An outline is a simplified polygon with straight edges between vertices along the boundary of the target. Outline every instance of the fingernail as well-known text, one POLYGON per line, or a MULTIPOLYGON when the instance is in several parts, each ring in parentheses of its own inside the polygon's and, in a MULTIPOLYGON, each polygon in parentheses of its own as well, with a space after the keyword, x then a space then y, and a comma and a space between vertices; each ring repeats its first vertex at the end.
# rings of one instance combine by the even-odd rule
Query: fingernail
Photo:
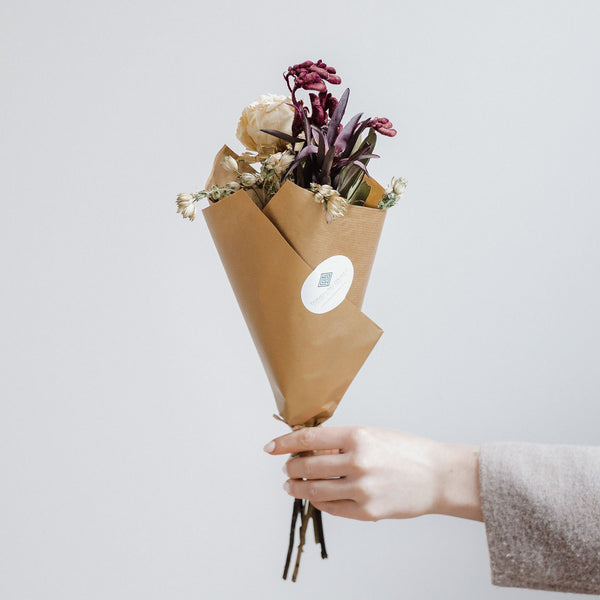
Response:
POLYGON ((287 475, 288 474, 287 467, 287 463, 284 463, 282 469, 283 473, 287 475))
POLYGON ((275 447, 275 442, 273 441, 269 441, 264 447, 264 451, 268 453, 272 452, 273 451, 275 447))
POLYGON ((283 486, 284 489, 288 494, 290 490, 290 482, 288 481, 286 481, 283 486))

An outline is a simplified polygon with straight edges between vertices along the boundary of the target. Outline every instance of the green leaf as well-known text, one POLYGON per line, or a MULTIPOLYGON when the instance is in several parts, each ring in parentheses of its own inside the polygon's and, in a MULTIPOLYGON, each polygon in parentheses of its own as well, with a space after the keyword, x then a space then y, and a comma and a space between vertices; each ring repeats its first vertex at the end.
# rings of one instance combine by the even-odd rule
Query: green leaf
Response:
POLYGON ((373 153, 376 145, 377 137, 376 133, 372 128, 364 141, 370 144, 370 152, 373 153))
POLYGON ((347 198, 351 190, 359 184, 363 177, 363 173, 353 165, 349 165, 342 169, 337 178, 337 182, 334 182, 334 186, 343 197, 347 198))
POLYGON ((367 182, 363 181, 356 189, 355 191, 352 191, 350 197, 347 198, 351 204, 358 205, 363 205, 369 195, 371 188, 367 182))
POLYGON ((360 147, 363 142, 364 141, 363 136, 359 136, 356 141, 349 154, 350 155, 354 154, 360 147))

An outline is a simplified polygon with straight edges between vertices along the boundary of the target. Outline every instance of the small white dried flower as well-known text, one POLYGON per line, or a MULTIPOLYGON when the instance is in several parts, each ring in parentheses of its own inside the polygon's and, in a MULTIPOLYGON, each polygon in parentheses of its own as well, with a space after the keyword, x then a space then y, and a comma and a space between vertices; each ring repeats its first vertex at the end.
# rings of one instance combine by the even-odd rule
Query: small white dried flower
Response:
POLYGON ((180 194, 177 197, 177 212, 180 212, 182 217, 191 221, 193 221, 196 215, 196 202, 194 197, 190 194, 180 194))
POLYGON ((177 213, 181 212, 189 206, 194 203, 195 197, 188 193, 182 193, 178 195, 176 202, 177 206, 177 213))
POLYGON ((295 158, 295 155, 286 150, 287 151, 271 154, 264 162, 264 167, 275 172, 279 176, 283 175, 295 158))
POLYGON ((183 218, 187 218, 192 221, 195 219, 196 211, 196 204, 192 204, 184 209, 182 213, 183 218))
POLYGON ((337 191, 329 185, 325 184, 321 185, 315 183, 311 183, 310 186, 311 191, 316 194, 318 193, 326 199, 337 193, 337 191))
POLYGON ((243 187, 251 187, 257 184, 259 180, 257 174, 251 173, 242 173, 239 177, 240 182, 243 187))
POLYGON ((348 200, 336 193, 328 197, 325 208, 326 212, 326 219, 329 224, 336 218, 344 215, 347 209, 348 205, 348 200))
POLYGON ((282 157, 282 153, 281 152, 277 152, 277 153, 272 154, 267 158, 265 162, 265 166, 270 169, 275 170, 280 161, 282 157))
POLYGON ((176 202, 177 202, 178 206, 185 205, 186 205, 194 201, 194 197, 192 194, 186 193, 180 193, 177 198, 176 202))
POLYGON ((396 178, 392 178, 391 185, 393 192, 398 196, 402 195, 406 189, 407 185, 407 180, 400 177, 396 178))
POLYGON ((234 191, 238 191, 241 187, 239 183, 234 181, 227 183, 225 187, 234 191))
POLYGON ((408 181, 398 176, 397 178, 392 178, 390 185, 385 190, 384 195, 378 204, 378 208, 385 210, 397 204, 406 190, 408 181))
POLYGON ((338 193, 337 192, 337 191, 329 185, 325 184, 320 186, 320 192, 327 198, 329 198, 338 193))
POLYGON ((314 183, 310 183, 310 190, 314 193, 314 198, 317 203, 322 203, 326 214, 326 219, 329 224, 332 221, 336 218, 343 215, 346 211, 349 204, 348 200, 340 195, 332 186, 325 184, 321 185, 314 183))
POLYGON ((282 176, 288 169, 296 157, 291 152, 286 152, 282 154, 282 155, 278 163, 275 168, 275 171, 278 176, 282 176))
POLYGON ((222 197, 224 196, 224 191, 217 187, 219 186, 214 185, 209 189, 209 193, 208 197, 213 201, 217 201, 222 197))
POLYGON ((228 171, 235 172, 239 171, 238 170, 238 165, 235 159, 232 157, 228 155, 220 162, 221 166, 228 171))

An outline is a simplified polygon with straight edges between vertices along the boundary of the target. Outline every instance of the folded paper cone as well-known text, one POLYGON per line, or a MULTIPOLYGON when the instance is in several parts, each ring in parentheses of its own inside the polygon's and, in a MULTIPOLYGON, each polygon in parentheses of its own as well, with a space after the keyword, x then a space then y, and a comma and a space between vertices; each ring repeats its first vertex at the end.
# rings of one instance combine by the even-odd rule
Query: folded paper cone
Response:
POLYGON ((357 307, 361 308, 386 213, 382 210, 350 205, 345 215, 327 224, 322 205, 314 201, 314 195, 311 191, 301 188, 290 182, 286 182, 265 207, 263 211, 297 253, 313 268, 330 256, 343 255, 350 259, 354 268, 353 282, 346 297, 357 307))
MULTIPOLYGON (((312 193, 288 181, 262 211, 245 191, 238 191, 202 211, 270 382, 281 417, 290 427, 319 425, 332 415, 342 397, 381 335, 383 331, 360 310, 386 211, 350 205, 346 215, 327 225, 321 206, 314 202, 312 193), (354 277, 346 298, 333 309, 322 314, 316 314, 307 309, 301 298, 302 286, 315 267, 326 258, 340 254, 347 256, 354 265, 354 277)), ((209 184, 224 179, 218 165, 225 155, 237 156, 225 146, 217 156, 209 184)))

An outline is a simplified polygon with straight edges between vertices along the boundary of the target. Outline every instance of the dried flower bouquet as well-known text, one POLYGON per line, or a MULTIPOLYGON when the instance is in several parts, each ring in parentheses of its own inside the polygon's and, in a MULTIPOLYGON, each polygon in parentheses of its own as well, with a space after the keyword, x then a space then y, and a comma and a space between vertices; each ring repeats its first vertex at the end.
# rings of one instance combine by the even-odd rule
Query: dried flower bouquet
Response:
MULTIPOLYGON (((270 382, 279 413, 276 417, 294 428, 319 426, 330 417, 382 333, 381 329, 360 311, 387 209, 396 204, 406 189, 406 180, 395 177, 385 189, 368 175, 367 164, 377 156, 374 151, 378 135, 393 137, 397 133, 387 118, 363 118, 362 112, 343 123, 350 94, 347 88, 338 100, 327 87, 342 83, 335 69, 320 61, 308 61, 289 67, 284 77, 291 96, 265 94, 243 109, 236 134, 247 150, 239 156, 225 145, 217 155, 204 190, 179 194, 176 208, 183 217, 194 221, 199 200, 208 199, 209 206, 202 211, 270 382), (307 105, 298 95, 308 91, 307 105)), ((321 512, 308 501, 295 500, 284 573, 287 579, 299 520, 299 542, 292 578, 295 582, 310 520, 323 558, 327 558, 321 512)))

